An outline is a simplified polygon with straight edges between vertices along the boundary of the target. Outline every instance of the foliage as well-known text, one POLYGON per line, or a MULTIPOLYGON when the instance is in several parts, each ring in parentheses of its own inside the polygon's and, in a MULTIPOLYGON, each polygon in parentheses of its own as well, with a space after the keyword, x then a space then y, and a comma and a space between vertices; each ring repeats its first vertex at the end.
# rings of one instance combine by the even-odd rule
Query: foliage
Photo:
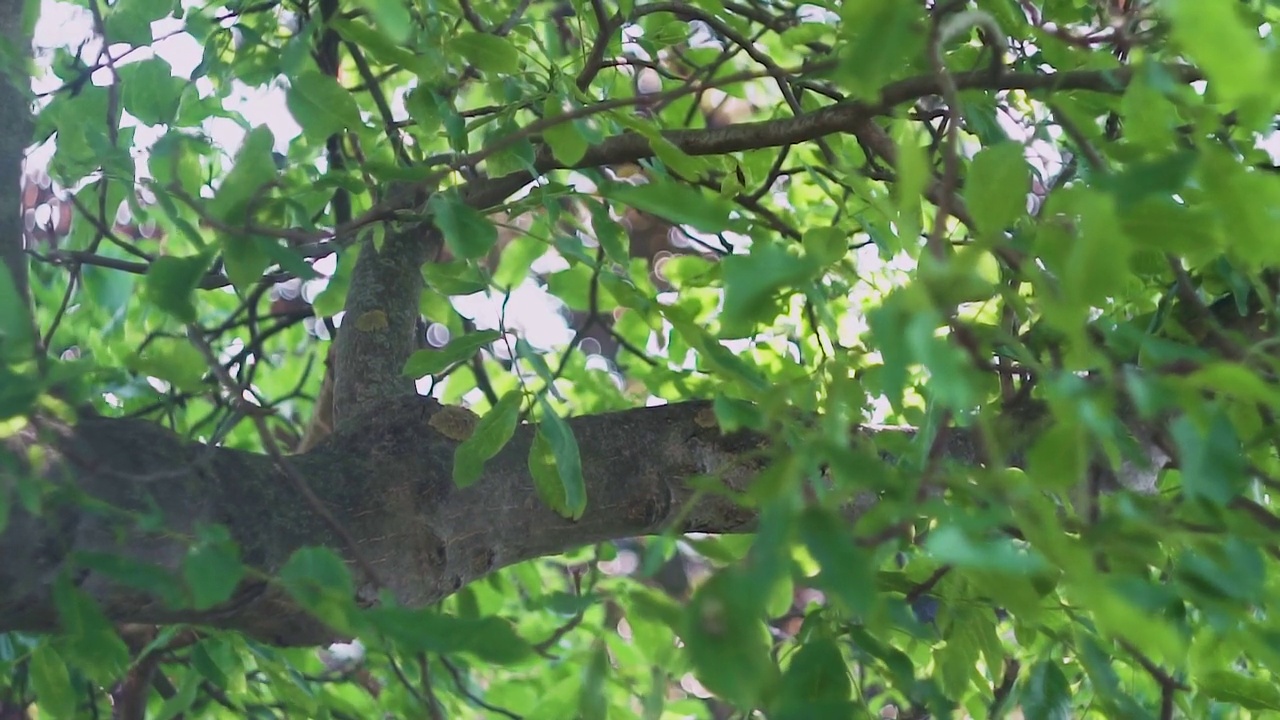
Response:
MULTIPOLYGON (((1277 295, 1276 42, 1269 32, 1280 11, 1266 2, 1044 0, 747 2, 287 0, 217 4, 80 0, 41 7, 87 19, 98 41, 41 58, 62 86, 40 98, 36 130, 69 232, 29 223, 37 339, 0 271, 0 434, 17 431, 31 410, 87 401, 103 414, 146 417, 200 441, 260 452, 295 444, 321 382, 323 351, 350 290, 355 259, 428 219, 445 248, 423 268, 424 350, 400 361, 443 401, 475 408, 452 477, 470 485, 524 417, 541 422, 528 465, 540 497, 566 518, 584 513, 581 448, 564 418, 660 401, 712 398, 721 427, 759 431, 774 439, 745 504, 760 511, 755 535, 626 538, 503 569, 430 608, 356 608, 351 571, 330 548, 301 550, 276 578, 310 611, 361 638, 363 652, 274 648, 238 634, 181 627, 116 628, 68 581, 57 589, 60 635, 0 635, 0 710, 37 704, 40 718, 84 716, 139 697, 148 717, 730 717, 948 717, 1262 717, 1280 709, 1280 630, 1275 617, 1277 451, 1274 316, 1277 295), (298 126, 253 124, 244 88, 257 88, 298 126), (528 310, 534 296, 571 332, 548 342, 528 310), (980 463, 961 463, 941 450, 958 431, 973 434, 980 463), (190 73, 174 74, 172 37, 203 51, 190 73), (850 433, 868 421, 912 424, 915 435, 850 433), (852 524, 842 510, 871 492, 879 503, 852 524), (432 193, 422 204, 397 201, 404 186, 432 193), (56 362, 31 361, 38 338, 56 362)), ((110 556, 80 558, 84 566, 177 604, 214 607, 252 570, 222 527, 196 537, 180 578, 110 556)), ((36 513, 47 489, 27 481, 0 486, 0 528, 16 503, 36 513)), ((380 328, 389 318, 365 313, 346 321, 380 328)))

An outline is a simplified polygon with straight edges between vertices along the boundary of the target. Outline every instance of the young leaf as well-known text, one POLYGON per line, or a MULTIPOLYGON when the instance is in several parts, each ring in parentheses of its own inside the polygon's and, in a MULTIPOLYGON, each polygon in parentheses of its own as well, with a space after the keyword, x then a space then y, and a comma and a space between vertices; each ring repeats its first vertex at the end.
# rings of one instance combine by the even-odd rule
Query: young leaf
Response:
POLYGON ((545 396, 541 396, 539 400, 543 413, 539 429, 545 435, 554 457, 557 470, 564 493, 565 506, 570 518, 575 520, 581 517, 585 510, 587 501, 579 448, 569 425, 564 419, 557 415, 545 396))
POLYGON ((626 183, 605 183, 600 188, 601 195, 611 200, 667 219, 680 224, 687 224, 698 230, 713 233, 728 229, 731 206, 727 200, 704 193, 692 186, 663 179, 654 179, 644 185, 633 185, 626 183))
POLYGON ((482 214, 465 204, 453 192, 435 193, 427 204, 433 214, 433 221, 443 234, 449 250, 457 257, 463 259, 475 259, 485 256, 497 241, 498 233, 494 224, 482 214))
POLYGON ((404 375, 414 378, 421 378, 441 371, 456 363, 471 357, 480 349, 500 338, 502 333, 492 330, 468 333, 450 341, 445 347, 437 350, 428 349, 416 351, 405 364, 404 375))
POLYGON ((520 59, 519 52, 509 40, 494 35, 471 32, 465 32, 454 38, 450 43, 451 50, 460 54, 470 63, 482 72, 498 74, 513 74, 520 70, 520 59))
POLYGON ((492 409, 480 418, 471 435, 459 445, 455 452, 453 479, 458 488, 465 488, 475 483, 481 476, 484 463, 498 453, 513 436, 519 419, 519 412, 524 393, 517 388, 506 393, 492 409))

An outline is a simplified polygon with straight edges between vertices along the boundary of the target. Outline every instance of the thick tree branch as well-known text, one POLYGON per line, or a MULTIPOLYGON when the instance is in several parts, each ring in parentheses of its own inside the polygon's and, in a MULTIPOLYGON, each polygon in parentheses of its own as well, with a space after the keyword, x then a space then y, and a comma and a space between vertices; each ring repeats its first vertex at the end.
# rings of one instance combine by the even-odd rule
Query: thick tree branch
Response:
MULTIPOLYGON (((556 515, 537 499, 526 465, 533 428, 522 426, 508 446, 486 465, 482 481, 460 490, 450 480, 454 442, 434 430, 432 419, 441 405, 420 397, 399 397, 354 418, 318 448, 293 458, 293 465, 403 601, 421 605, 440 600, 470 582, 506 565, 599 541, 656 533, 679 518, 679 532, 738 532, 751 530, 755 513, 718 494, 696 493, 686 480, 695 475, 716 475, 731 490, 745 490, 754 476, 764 438, 744 433, 725 436, 707 422, 709 403, 694 402, 572 419, 582 456, 588 496, 587 513, 576 523, 556 515)), ((36 444, 50 451, 48 464, 35 473, 56 483, 39 518, 17 507, 0 539, 0 630, 46 631, 56 624, 52 585, 63 572, 91 595, 113 621, 147 623, 191 622, 238 629, 278 644, 319 644, 334 636, 294 606, 280 589, 259 580, 245 581, 231 602, 208 611, 178 610, 75 562, 79 553, 110 553, 176 570, 197 527, 214 522, 228 527, 246 563, 270 576, 300 547, 322 545, 346 553, 332 526, 311 511, 266 456, 189 443, 157 425, 135 420, 88 418, 72 428, 39 422, 8 441, 10 453, 0 453, 0 487, 11 488, 22 471, 14 463, 36 444), (165 531, 144 530, 135 519, 162 513, 165 531), (133 514, 103 512, 101 503, 133 514)), ((974 461, 973 440, 957 430, 944 450, 956 460, 974 461)))
POLYGON ((24 227, 21 212, 21 191, 22 163, 25 150, 31 139, 32 123, 29 109, 28 90, 14 82, 27 80, 25 64, 30 54, 30 41, 23 33, 23 2, 19 0, 0 0, 0 40, 15 50, 14 57, 1 62, 11 62, 13 66, 0 69, 0 126, 5 130, 0 135, 0 225, 0 272, 6 271, 10 274, 18 297, 25 301, 28 297, 27 261, 23 247, 24 227))

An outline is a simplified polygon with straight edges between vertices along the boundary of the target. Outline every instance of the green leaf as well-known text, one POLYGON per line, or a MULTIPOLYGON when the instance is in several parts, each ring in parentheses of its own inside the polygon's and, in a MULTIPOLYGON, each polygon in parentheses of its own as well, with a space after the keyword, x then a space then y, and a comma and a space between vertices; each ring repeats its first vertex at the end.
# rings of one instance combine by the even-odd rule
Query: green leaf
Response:
POLYGON ((471 358, 477 351, 500 338, 502 333, 492 330, 485 330, 468 333, 452 340, 444 347, 438 350, 420 350, 411 355, 404 367, 403 374, 408 377, 419 378, 436 374, 458 362, 471 358))
POLYGON ((700 231, 714 233, 728 229, 731 206, 727 200, 707 194, 690 185, 663 179, 656 178, 645 184, 635 185, 624 183, 604 183, 599 187, 600 194, 608 199, 680 224, 687 224, 700 231))
POLYGON ((925 548, 939 562, 959 567, 980 570, 989 570, 1018 575, 1027 575, 1042 570, 1045 565, 1043 558, 1033 550, 1021 546, 1009 539, 989 539, 975 540, 954 524, 946 524, 931 532, 925 543, 925 548))
POLYGON ((201 527, 199 542, 191 547, 183 561, 182 570, 195 609, 205 609, 210 608, 228 600, 244 576, 245 569, 240 559, 239 549, 223 526, 201 527))
POLYGON ((378 30, 385 33, 395 44, 402 45, 407 43, 414 26, 408 5, 400 0, 363 0, 362 4, 370 10, 378 30))
POLYGON ((1198 427, 1195 421, 1186 416, 1177 417, 1171 425, 1171 434, 1179 451, 1180 465, 1184 490, 1188 498, 1202 498, 1217 505, 1226 505, 1244 490, 1248 482, 1244 469, 1244 460, 1239 439, 1229 417, 1219 408, 1208 418, 1208 427, 1198 427))
POLYGON ((618 222, 611 217, 607 205, 602 203, 591 203, 592 228, 596 237, 608 258, 619 265, 626 266, 630 263, 630 255, 629 246, 630 238, 618 222))
POLYGON ((548 94, 544 107, 544 120, 549 122, 556 121, 542 131, 542 138, 550 148, 555 158, 568 168, 576 165, 585 155, 589 146, 586 135, 577 128, 575 122, 569 119, 558 119, 564 112, 561 100, 556 94, 548 94))
POLYGON ((178 110, 181 95, 187 84, 185 80, 173 76, 170 65, 161 58, 151 58, 121 66, 117 69, 121 80, 121 99, 124 109, 143 123, 151 125, 169 124, 173 122, 178 110))
POLYGON ((532 654, 532 648, 515 630, 511 623, 498 617, 467 619, 452 617, 427 610, 418 610, 399 607, 379 607, 366 612, 372 625, 392 639, 399 648, 408 653, 426 652, 446 655, 461 652, 469 653, 484 661, 502 665, 514 664, 526 659, 532 654))
POLYGON ((912 59, 923 57, 924 33, 919 29, 924 25, 920 10, 909 3, 903 3, 896 0, 859 0, 840 4, 841 20, 839 34, 842 39, 837 79, 861 98, 872 98, 887 81, 899 73, 907 72, 912 66, 912 59))
POLYGON ((184 593, 180 583, 168 570, 160 566, 109 553, 79 551, 74 554, 75 561, 78 566, 101 574, 122 585, 151 594, 162 600, 167 607, 176 608, 184 606, 184 593))
POLYGON ((533 263, 545 254, 550 245, 542 239, 527 235, 521 235, 506 245, 502 250, 497 269, 493 273, 493 284, 500 288, 514 288, 526 278, 533 263))
POLYGON ((1234 3, 1206 2, 1199 0, 1171 0, 1162 7, 1173 26, 1173 37, 1199 67, 1203 68, 1209 79, 1209 89, 1229 105, 1234 105, 1251 96, 1264 94, 1271 89, 1271 63, 1256 29, 1247 27, 1234 3))
POLYGON ((849 533, 847 523, 842 522, 828 511, 818 508, 810 508, 804 512, 797 522, 801 536, 811 554, 821 567, 818 582, 822 588, 837 596, 855 613, 862 615, 869 613, 875 608, 877 601, 877 586, 874 570, 867 554, 857 547, 849 533))
POLYGON ((494 35, 471 32, 464 32, 451 40, 449 44, 451 51, 461 54, 468 62, 482 72, 506 75, 518 72, 520 68, 520 56, 518 51, 509 40, 494 35))
POLYGON ((293 117, 309 136, 318 139, 326 138, 339 131, 359 129, 364 125, 359 109, 352 94, 341 86, 336 79, 312 70, 307 70, 290 78, 290 85, 286 97, 286 104, 293 117))
POLYGON ((356 614, 354 582, 345 562, 330 549, 319 547, 303 547, 294 552, 279 571, 278 580, 293 598, 303 607, 323 621, 338 629, 350 628, 356 614))
POLYGON ((481 478, 484 463, 495 455, 510 441, 518 424, 520 408, 524 397, 522 390, 514 389, 507 392, 477 423, 471 435, 458 446, 455 452, 453 471, 453 481, 460 488, 467 488, 481 478))
POLYGON ((697 589, 686 610, 684 627, 681 633, 696 675, 707 689, 742 707, 756 706, 769 692, 779 673, 769 653, 770 641, 762 620, 756 590, 732 567, 715 574, 697 589))
POLYGON ((1030 189, 1030 168, 1025 160, 1023 147, 1020 143, 1006 142, 982 150, 973 158, 964 187, 964 198, 971 214, 980 231, 988 236, 997 237, 1026 211, 1026 196, 1030 189))
POLYGON ((463 259, 476 259, 486 256, 497 241, 498 231, 491 221, 481 213, 463 203, 453 191, 433 194, 428 204, 432 214, 433 221, 440 230, 450 251, 457 257, 463 259))
POLYGON ((243 223, 251 203, 268 183, 272 182, 277 174, 277 168, 273 157, 274 137, 270 129, 264 125, 255 128, 248 133, 232 167, 219 185, 215 196, 208 206, 209 213, 221 221, 231 224, 243 223))
POLYGON ((1212 669, 1197 678, 1196 685, 1211 698, 1252 710, 1265 710, 1280 711, 1280 690, 1273 681, 1268 681, 1223 669, 1212 669))
POLYGON ((96 682, 107 685, 119 678, 128 667, 130 660, 129 649, 96 603, 85 593, 77 588, 63 575, 54 582, 53 597, 59 620, 59 634, 58 641, 67 658, 96 682))
POLYGON ((422 272, 425 280, 428 285, 445 296, 456 296, 467 295, 484 291, 488 286, 478 269, 462 261, 456 261, 447 263, 429 263, 423 266, 422 272))
POLYGON ((138 46, 146 46, 152 42, 151 23, 170 15, 174 6, 173 0, 121 0, 112 5, 104 17, 105 33, 113 43, 127 43, 138 46))
POLYGON ((849 237, 847 232, 837 227, 815 227, 805 231, 802 241, 806 256, 813 258, 816 263, 823 267, 827 267, 844 258, 849 253, 849 237))
POLYGON ((262 278, 263 273, 271 261, 265 246, 275 242, 268 238, 235 234, 220 234, 226 273, 236 289, 242 293, 248 293, 262 278))
POLYGON ((776 316, 778 308, 775 302, 779 295, 802 290, 802 286, 813 278, 820 268, 819 263, 813 256, 793 253, 777 242, 758 242, 753 244, 749 254, 728 256, 720 263, 724 281, 724 301, 721 317, 722 337, 730 338, 750 336, 757 324, 770 322, 776 316))
POLYGON ((1057 663, 1051 660, 1043 660, 1033 667, 1026 681, 1022 696, 1022 708, 1026 717, 1041 720, 1069 720, 1071 716, 1071 689, 1065 676, 1057 663))
POLYGON ((192 301, 194 292, 203 278, 209 266, 209 259, 206 254, 185 257, 161 256, 152 262, 145 277, 144 288, 147 299, 160 309, 185 323, 191 323, 197 321, 197 311, 192 301))
POLYGON ((579 448, 571 428, 565 420, 556 413, 544 394, 538 398, 542 412, 539 432, 544 434, 554 457, 565 500, 565 506, 571 519, 578 520, 585 510, 587 501, 579 448))
POLYGON ((573 517, 567 503, 566 489, 558 471, 552 446, 543 428, 539 425, 531 444, 528 465, 534 484, 535 490, 542 502, 555 512, 563 517, 573 517))
POLYGON ((175 338, 158 337, 139 352, 126 357, 125 363, 127 367, 141 374, 158 378, 173 385, 176 389, 186 392, 197 392, 207 388, 204 382, 204 378, 209 369, 205 359, 201 353, 188 342, 175 338))
POLYGON ((59 655, 46 641, 33 651, 27 667, 32 688, 36 696, 41 718, 76 718, 77 701, 83 696, 71 684, 70 674, 65 661, 59 655))
POLYGON ((798 705, 828 701, 848 701, 854 688, 848 670, 849 663, 845 658, 838 644, 829 638, 819 638, 803 644, 790 660, 790 664, 782 677, 779 693, 781 703, 798 705))

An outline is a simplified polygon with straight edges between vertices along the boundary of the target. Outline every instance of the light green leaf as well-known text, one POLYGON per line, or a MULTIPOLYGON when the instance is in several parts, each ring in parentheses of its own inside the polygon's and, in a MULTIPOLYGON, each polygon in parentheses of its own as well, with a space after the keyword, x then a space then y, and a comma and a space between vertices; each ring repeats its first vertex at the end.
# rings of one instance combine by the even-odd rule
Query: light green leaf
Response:
POLYGON ((484 256, 492 249, 498 238, 498 231, 491 221, 479 212, 463 203, 454 192, 435 193, 428 203, 435 225, 442 232, 448 248, 456 257, 464 259, 476 259, 484 256))
POLYGON ((460 488, 467 488, 481 478, 484 463, 495 455, 510 441, 518 424, 520 408, 524 397, 522 390, 514 389, 507 392, 477 423, 471 435, 458 446, 455 452, 453 471, 453 481, 460 488))
POLYGON ((539 431, 545 436, 553 455, 565 498, 565 506, 570 518, 575 520, 581 517, 586 508, 587 500, 579 447, 571 429, 567 422, 556 413, 545 396, 538 397, 542 413, 539 431))
POLYGON ((183 322, 189 323, 197 321, 197 314, 193 299, 193 294, 209 266, 209 258, 203 255, 184 257, 162 256, 152 262, 145 277, 144 286, 147 299, 161 309, 183 322))
POLYGON ((730 204, 727 200, 704 193, 692 186, 663 179, 655 179, 643 185, 633 185, 626 183, 605 183, 600 188, 601 195, 609 199, 681 224, 687 224, 701 231, 714 233, 726 230, 729 226, 730 204))
POLYGON ((199 541, 189 549, 183 561, 182 570, 195 609, 208 609, 229 599, 243 577, 246 570, 240 560, 239 548, 223 526, 201 527, 199 541))
POLYGON ((760 242, 753 244, 748 255, 731 255, 721 262, 724 284, 724 303, 721 317, 722 337, 741 337, 751 334, 757 324, 770 322, 776 315, 778 308, 775 302, 780 294, 801 291, 804 284, 812 280, 820 269, 819 261, 811 255, 794 253, 777 242, 760 242))
POLYGON ((464 32, 451 40, 449 44, 452 51, 460 54, 470 63, 482 72, 498 74, 513 74, 520 70, 520 55, 517 49, 509 40, 494 35, 471 32, 464 32))
POLYGON ((572 167, 584 157, 589 146, 587 138, 576 126, 574 121, 567 119, 558 119, 564 112, 560 97, 554 94, 549 94, 544 105, 544 120, 555 123, 542 131, 542 138, 551 149, 554 156, 565 166, 572 167))
POLYGON ((1236 4, 1198 0, 1170 0, 1162 8, 1172 22, 1174 38, 1199 66, 1204 69, 1210 81, 1210 89, 1229 105, 1236 104, 1252 95, 1262 94, 1271 88, 1271 62, 1264 49, 1256 28, 1250 28, 1244 23, 1236 4))
POLYGON ((227 223, 243 223, 250 204, 259 194, 263 188, 276 177, 277 169, 273 155, 274 137, 269 127, 262 125, 250 131, 236 157, 235 164, 219 185, 216 195, 207 208, 214 217, 227 223))
POLYGON ((173 76, 170 65, 163 59, 155 57, 121 66, 118 70, 121 82, 121 99, 124 109, 143 123, 155 125, 172 123, 177 113, 182 92, 187 85, 185 80, 173 76))
POLYGON ((511 623, 499 617, 468 619, 452 617, 431 611, 396 607, 379 607, 366 612, 373 626, 393 639, 399 648, 408 653, 428 652, 446 655, 461 652, 469 653, 484 661, 501 665, 516 664, 532 655, 532 648, 515 630, 511 623))
POLYGON ((797 522, 801 537, 809 551, 822 568, 818 580, 821 587, 839 597, 855 614, 864 615, 872 611, 877 601, 877 586, 869 556, 855 545, 847 530, 847 524, 840 521, 827 511, 814 508, 805 511, 797 522))
POLYGON ((344 88, 333 78, 315 71, 308 70, 291 77, 289 89, 286 95, 286 104, 294 118, 310 136, 319 139, 326 138, 339 131, 356 129, 364 126, 359 109, 352 94, 344 88))
POLYGON ((472 357, 478 350, 500 338, 502 333, 492 330, 485 330, 465 334, 452 340, 445 346, 437 350, 429 349, 416 351, 406 363, 403 372, 407 377, 420 378, 435 374, 456 363, 472 357))
POLYGON ((973 159, 964 185, 964 198, 971 214, 980 231, 988 236, 996 237, 1026 211, 1026 196, 1030 189, 1030 168, 1025 161, 1023 147, 1020 143, 1006 142, 981 150, 973 159))
POLYGON ((32 688, 36 694, 41 718, 48 717, 56 719, 76 717, 77 700, 82 696, 71 684, 70 674, 65 661, 46 641, 33 651, 28 666, 28 672, 32 688))

